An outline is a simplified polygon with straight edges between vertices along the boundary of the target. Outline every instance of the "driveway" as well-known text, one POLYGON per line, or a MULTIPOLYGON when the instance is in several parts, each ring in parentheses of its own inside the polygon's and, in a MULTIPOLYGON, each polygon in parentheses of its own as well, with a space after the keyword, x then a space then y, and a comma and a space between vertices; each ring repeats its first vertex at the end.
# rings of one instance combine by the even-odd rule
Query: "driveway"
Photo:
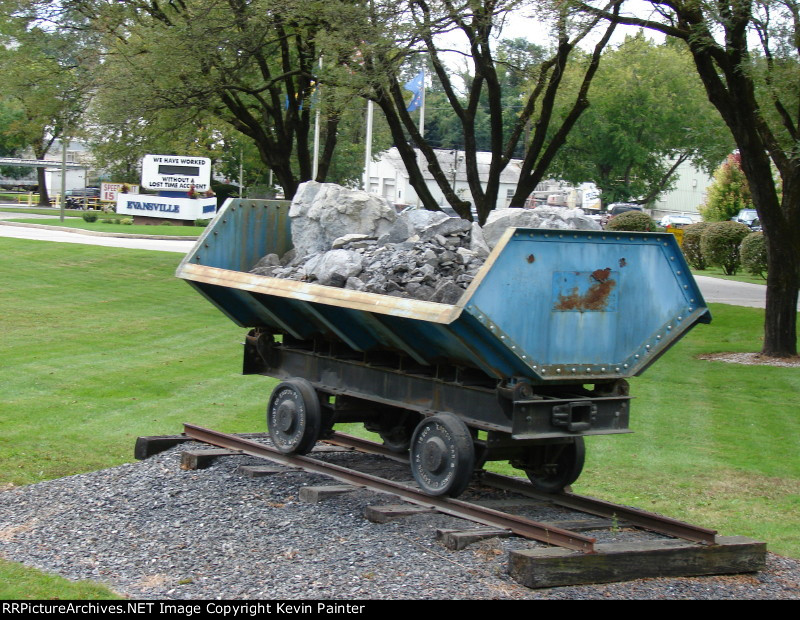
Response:
MULTIPOLYGON (((704 276, 695 275, 695 279, 704 297, 706 302, 727 304, 758 308, 765 308, 766 298, 766 285, 746 283, 704 276)), ((797 308, 800 310, 800 300, 797 308)))
MULTIPOLYGON (((119 237, 115 236, 88 235, 56 228, 40 228, 1 221, 5 219, 18 219, 22 216, 18 213, 0 213, 0 233, 0 237, 9 237, 34 240, 97 245, 112 247, 165 251, 187 254, 195 243, 194 239, 184 240, 144 238, 132 236, 119 237)), ((35 217, 32 215, 23 215, 26 219, 35 217)), ((42 217, 52 219, 52 216, 40 216, 42 217)))

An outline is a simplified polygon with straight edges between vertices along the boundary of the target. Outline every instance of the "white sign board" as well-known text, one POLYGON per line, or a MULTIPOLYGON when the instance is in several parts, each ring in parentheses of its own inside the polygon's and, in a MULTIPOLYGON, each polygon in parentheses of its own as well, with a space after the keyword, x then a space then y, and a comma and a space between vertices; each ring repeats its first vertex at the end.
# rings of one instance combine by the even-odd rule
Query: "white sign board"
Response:
POLYGON ((198 192, 203 192, 210 189, 211 168, 211 160, 207 158, 186 156, 160 155, 153 155, 147 154, 142 161, 142 186, 151 190, 184 192, 188 191, 193 187, 198 192))
POLYGON ((216 213, 217 201, 215 197, 200 199, 179 198, 148 195, 130 194, 118 194, 116 212, 121 214, 183 220, 212 219, 216 213))
POLYGON ((120 183, 116 183, 102 182, 101 185, 100 199, 103 201, 107 201, 116 202, 118 195, 122 190, 126 185, 128 189, 127 193, 139 194, 139 185, 131 185, 120 183))
POLYGON ((584 190, 583 195, 582 207, 589 209, 601 209, 601 194, 599 190, 584 190))

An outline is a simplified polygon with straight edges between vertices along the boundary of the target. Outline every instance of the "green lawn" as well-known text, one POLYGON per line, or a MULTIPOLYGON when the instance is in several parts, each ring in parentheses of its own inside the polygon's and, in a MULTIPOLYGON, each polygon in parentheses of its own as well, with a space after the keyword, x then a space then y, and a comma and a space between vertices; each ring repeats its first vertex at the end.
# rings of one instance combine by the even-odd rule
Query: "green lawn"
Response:
POLYGON ((713 277, 748 283, 766 285, 766 279, 756 275, 751 274, 742 269, 734 275, 726 275, 720 267, 710 266, 703 270, 691 269, 694 276, 702 276, 713 277))
MULTIPOLYGON (((264 409, 273 380, 240 375, 243 331, 173 274, 181 255, 0 238, 0 367, 0 486, 19 485, 112 466, 131 460, 136 436, 177 433, 185 421, 229 432, 264 431, 264 409)), ((800 406, 800 368, 748 367, 695 359, 698 353, 759 350, 764 311, 720 305, 712 307, 714 322, 696 328, 641 377, 631 380, 633 435, 596 437, 588 440, 587 465, 574 490, 716 528, 724 535, 744 535, 766 540, 771 551, 800 558, 800 406)), ((22 598, 51 579, 8 563, 0 563, 0 583, 20 583, 19 589, 0 592, 0 598, 22 598)), ((108 595, 77 590, 53 595, 62 598, 108 595)))
POLYGON ((24 218, 8 220, 14 222, 73 228, 98 232, 146 235, 161 235, 197 237, 203 232, 204 228, 195 226, 169 225, 164 224, 160 225, 127 225, 112 223, 102 223, 100 219, 107 219, 122 218, 114 214, 100 214, 96 222, 87 222, 77 216, 70 214, 70 219, 66 219, 62 222, 58 217, 51 219, 29 219, 24 218))

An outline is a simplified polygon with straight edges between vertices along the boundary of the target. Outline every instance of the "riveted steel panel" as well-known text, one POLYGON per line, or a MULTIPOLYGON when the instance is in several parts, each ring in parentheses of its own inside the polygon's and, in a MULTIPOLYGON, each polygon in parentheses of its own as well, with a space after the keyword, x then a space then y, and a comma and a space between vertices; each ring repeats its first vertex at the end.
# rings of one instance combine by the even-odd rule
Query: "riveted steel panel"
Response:
POLYGON ((509 229, 457 304, 450 305, 375 294, 251 274, 249 270, 267 253, 281 254, 291 247, 288 204, 271 201, 228 201, 224 207, 178 268, 177 276, 185 279, 240 326, 267 328, 299 339, 324 338, 340 342, 359 352, 387 350, 409 356, 421 364, 452 364, 478 368, 498 380, 521 376, 535 383, 560 383, 619 379, 638 374, 698 322, 710 321, 708 310, 672 234, 509 229))

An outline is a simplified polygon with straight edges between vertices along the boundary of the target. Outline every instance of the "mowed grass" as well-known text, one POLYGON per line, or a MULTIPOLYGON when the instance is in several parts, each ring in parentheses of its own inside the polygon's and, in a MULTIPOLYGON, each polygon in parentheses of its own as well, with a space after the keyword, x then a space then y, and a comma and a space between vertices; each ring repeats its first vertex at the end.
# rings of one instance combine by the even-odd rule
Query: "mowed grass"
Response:
POLYGON ((758 352, 763 334, 763 310, 712 304, 714 320, 710 325, 700 325, 638 378, 632 379, 631 435, 589 438, 585 472, 575 485, 575 490, 717 529, 722 535, 743 535, 766 541, 771 551, 800 558, 800 368, 752 366, 696 359, 699 354, 717 352, 758 352))
MULTIPOLYGON (((262 377, 245 377, 240 374, 243 332, 173 273, 182 256, 175 253, 112 249, 83 245, 0 239, 0 489, 105 468, 132 461, 136 436, 181 433, 183 421, 234 432, 265 430, 264 410, 273 381, 262 377)), ((105 598, 112 594, 91 584, 74 584, 10 563, 0 561, 0 598, 105 598)))
MULTIPOLYGON (((241 343, 245 333, 173 273, 181 255, 0 238, 0 487, 32 483, 132 461, 136 436, 180 433, 183 421, 231 432, 264 431, 264 410, 273 380, 241 375, 241 343)), ((633 434, 588 438, 587 464, 574 490, 712 527, 724 535, 744 535, 766 541, 771 551, 800 558, 800 368, 750 367, 695 359, 700 353, 759 350, 764 311, 716 304, 712 325, 699 325, 640 377, 631 380, 633 434)), ((0 581, 21 583, 16 595, 0 592, 1 598, 20 598, 47 577, 0 562, 0 581)), ((60 598, 104 596, 78 590, 56 595, 60 598)))
POLYGON ((13 222, 71 228, 107 233, 115 233, 145 235, 160 235, 195 237, 201 236, 204 228, 196 226, 170 225, 165 224, 153 225, 148 225, 105 223, 99 220, 104 219, 111 219, 125 217, 114 214, 100 214, 95 222, 86 222, 80 217, 70 215, 62 222, 58 217, 50 219, 40 218, 24 218, 8 220, 13 222))
POLYGON ((264 423, 259 412, 269 392, 268 379, 240 376, 242 331, 186 284, 173 276, 181 255, 173 253, 101 248, 95 246, 0 239, 0 287, 0 311, 2 382, 0 386, 0 482, 24 484, 114 465, 130 460, 136 436, 180 432, 182 421, 216 425, 227 430, 251 430, 264 423))
POLYGON ((709 266, 704 270, 691 269, 694 276, 704 276, 730 280, 754 284, 766 285, 766 278, 748 272, 742 268, 734 275, 726 275, 721 267, 709 266))

